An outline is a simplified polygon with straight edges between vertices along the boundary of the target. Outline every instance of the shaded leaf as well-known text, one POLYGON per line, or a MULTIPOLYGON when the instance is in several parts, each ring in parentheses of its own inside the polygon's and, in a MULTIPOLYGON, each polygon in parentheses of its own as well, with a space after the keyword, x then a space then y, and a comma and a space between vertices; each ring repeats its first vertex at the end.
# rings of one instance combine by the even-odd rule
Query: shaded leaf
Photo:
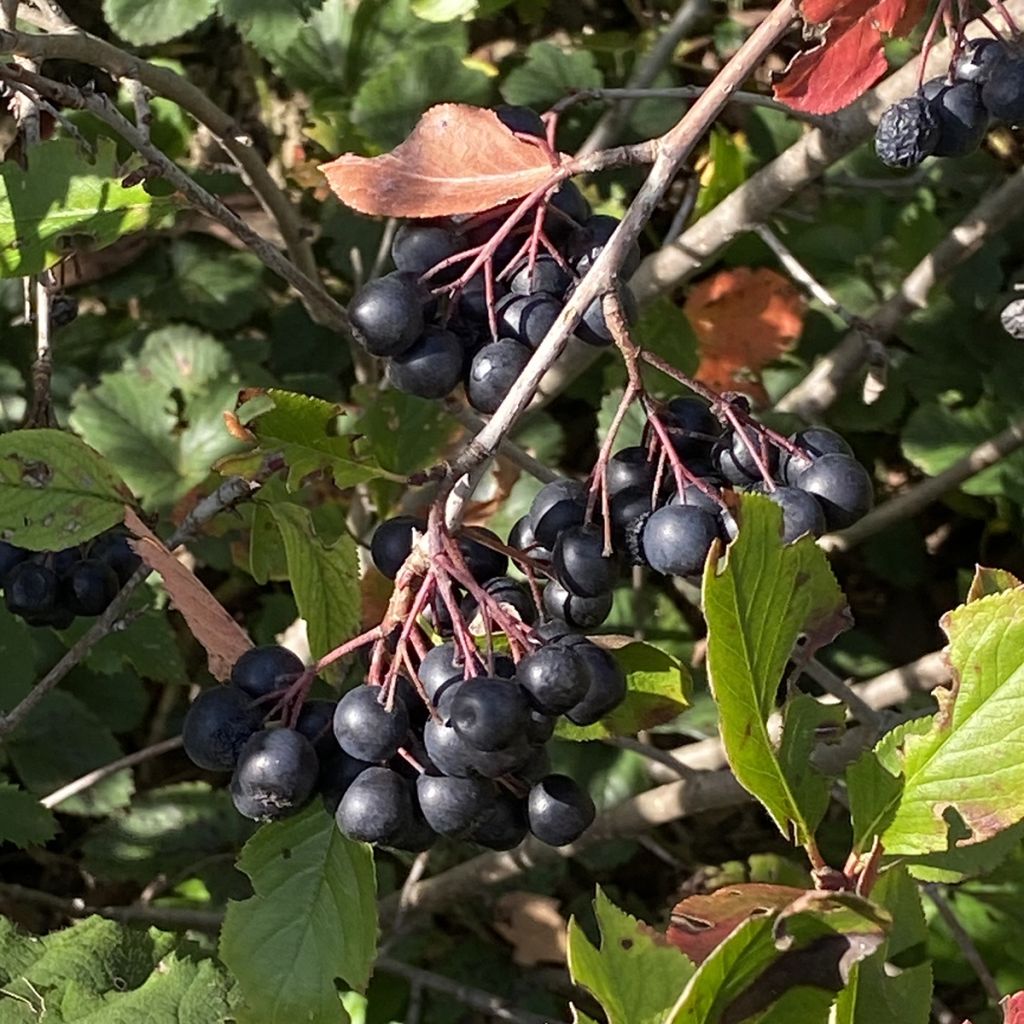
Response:
POLYGON ((1016 576, 1006 570, 995 568, 988 568, 977 565, 973 579, 966 598, 967 604, 983 597, 1024 586, 1016 576))
POLYGON ((90 162, 73 139, 54 139, 28 149, 28 168, 24 171, 15 160, 0 162, 0 278, 35 274, 57 263, 65 254, 73 236, 78 246, 85 236, 95 249, 107 246, 125 234, 162 225, 174 208, 170 200, 153 198, 141 185, 124 188, 121 183, 114 141, 102 138, 98 140, 95 162, 90 162))
POLYGON ((610 1020, 620 1024, 660 1024, 694 970, 692 963, 648 926, 616 907, 598 886, 594 902, 594 910, 601 936, 600 947, 593 947, 574 917, 570 921, 568 931, 568 965, 573 982, 586 987, 598 999, 610 1020))
POLYGON ((586 49, 564 50, 546 40, 532 43, 526 53, 526 61, 508 74, 502 86, 502 94, 506 102, 544 110, 569 93, 587 89, 600 88, 604 85, 603 75, 597 67, 594 55, 586 49))
POLYGON ((162 0, 103 0, 103 12, 106 19, 118 36, 137 47, 165 42, 183 35, 215 12, 218 0, 176 0, 172 3, 167 3, 162 0))
POLYGON ((174 556, 137 516, 130 512, 126 519, 127 526, 137 539, 130 542, 133 549, 141 557, 145 564, 160 574, 173 604, 185 619, 193 636, 206 649, 210 673, 218 680, 227 680, 234 662, 253 645, 247 634, 215 598, 193 572, 174 556))
POLYGON ((0 782, 0 843, 11 843, 19 847, 48 842, 56 834, 57 824, 51 812, 42 806, 35 797, 19 787, 6 782, 0 782))
POLYGON ((669 721, 686 709, 692 689, 690 673, 678 658, 649 644, 629 641, 620 644, 610 637, 596 637, 594 641, 611 650, 627 676, 627 695, 622 703, 599 722, 589 726, 577 726, 562 717, 557 721, 556 734, 559 738, 576 741, 591 740, 623 735, 634 735, 638 732, 669 721))
POLYGON ((704 572, 703 600, 708 629, 708 677, 719 708, 720 729, 727 756, 739 782, 764 804, 782 832, 801 845, 810 838, 826 805, 829 781, 808 762, 820 713, 799 702, 788 709, 780 748, 769 737, 767 725, 786 664, 801 633, 805 636, 803 657, 835 637, 850 621, 845 601, 824 555, 809 536, 784 546, 781 539, 782 512, 773 503, 758 495, 741 496, 739 538, 729 546, 725 559, 713 548, 704 572))
POLYGON ((515 138, 492 110, 444 103, 425 112, 408 138, 391 152, 372 159, 349 154, 321 166, 331 188, 343 203, 361 212, 374 215, 421 218, 479 212, 508 201, 524 197, 551 179, 552 169, 541 148, 515 138))
POLYGON ((370 453, 379 464, 391 473, 407 475, 440 462, 446 445, 462 430, 440 404, 390 389, 384 392, 358 385, 353 390, 353 397, 364 409, 352 428, 353 434, 364 436, 370 453))
POLYGON ((220 957, 238 980, 247 1003, 257 1011, 260 1024, 292 1024, 296 1021, 339 1021, 338 984, 365 990, 376 953, 377 923, 375 880, 371 847, 346 839, 318 802, 294 818, 263 826, 244 848, 237 866, 252 878, 255 895, 246 901, 229 903, 220 941, 220 957))
POLYGON ((174 629, 163 611, 155 608, 133 608, 130 629, 112 631, 102 638, 90 651, 86 663, 91 670, 108 674, 123 672, 127 662, 141 677, 165 683, 186 684, 190 681, 174 629))
POLYGON ((766 394, 761 383, 761 370, 793 346, 802 331, 806 302, 797 288, 786 278, 770 269, 740 267, 720 271, 696 284, 690 291, 683 309, 697 335, 700 360, 697 379, 718 390, 737 390, 745 392, 760 403, 766 402, 766 394))
POLYGON ((130 493, 113 468, 100 454, 73 435, 61 430, 39 429, 11 431, 0 437, 0 537, 19 546, 38 551, 59 550, 82 543, 122 521, 125 503, 133 501, 130 493))

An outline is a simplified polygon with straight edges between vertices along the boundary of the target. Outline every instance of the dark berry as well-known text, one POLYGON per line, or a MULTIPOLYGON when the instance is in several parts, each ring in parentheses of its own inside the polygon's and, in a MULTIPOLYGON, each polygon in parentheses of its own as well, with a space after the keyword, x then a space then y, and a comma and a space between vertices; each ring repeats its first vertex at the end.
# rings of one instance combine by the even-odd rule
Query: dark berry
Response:
POLYGON ((669 401, 663 415, 663 422, 674 449, 684 461, 700 456, 707 457, 713 443, 722 434, 722 428, 705 401, 695 397, 676 397, 669 401))
POLYGON ((339 749, 333 733, 333 719, 337 703, 333 700, 321 699, 315 699, 304 702, 294 728, 309 741, 319 757, 326 757, 339 749))
POLYGON ((248 696, 234 686, 220 686, 203 692, 194 700, 185 716, 182 731, 183 745, 186 754, 198 767, 214 771, 228 771, 233 769, 241 749, 253 734, 262 727, 263 712, 252 706, 248 696))
POLYGON ((755 429, 747 427, 743 434, 737 431, 718 442, 711 453, 720 474, 727 480, 736 485, 742 485, 764 479, 757 463, 754 452, 771 475, 778 463, 778 450, 764 439, 755 429))
POLYGON ((866 514, 873 506, 873 484, 870 476, 863 466, 852 457, 841 454, 826 454, 816 459, 812 465, 801 473, 795 482, 797 487, 814 495, 823 507, 827 527, 832 530, 841 529, 851 525, 866 514))
POLYGON ((539 114, 529 107, 520 105, 511 105, 501 104, 494 108, 495 113, 502 124, 511 131, 517 134, 531 135, 542 138, 546 135, 544 123, 539 114))
POLYGON ((657 464, 650 459, 647 449, 642 446, 633 446, 619 450, 609 460, 606 468, 605 481, 609 495, 614 495, 628 488, 650 488, 653 484, 657 464))
POLYGON ((419 776, 416 785, 420 809, 431 828, 436 834, 452 837, 459 837, 470 831, 484 819, 495 797, 494 784, 487 780, 423 774, 419 776))
POLYGON ((526 729, 526 740, 530 745, 544 744, 550 739, 554 732, 556 725, 556 716, 550 715, 533 708, 530 712, 526 729))
POLYGON ((48 615, 56 609, 59 591, 59 583, 56 573, 49 567, 34 561, 22 561, 9 570, 4 581, 4 599, 7 608, 11 613, 29 618, 48 615))
POLYGON ((490 849, 503 851, 513 849, 521 843, 528 833, 525 801, 515 797, 503 790, 499 790, 482 818, 468 834, 466 838, 490 849))
MULTIPOLYGON (((619 219, 608 215, 594 215, 589 218, 577 229, 570 234, 566 246, 566 256, 579 275, 585 274, 596 260, 620 223, 619 219)), ((641 258, 639 246, 634 241, 627 251, 620 273, 621 279, 626 280, 634 274, 639 266, 641 258)))
MULTIPOLYGON (((398 228, 391 246, 391 255, 397 270, 410 273, 418 277, 458 252, 461 246, 458 236, 452 231, 444 227, 406 221, 398 228)), ((444 276, 440 275, 437 280, 444 281, 444 276)))
POLYGON ((509 282, 512 291, 521 295, 544 293, 560 298, 572 282, 570 271, 549 254, 541 254, 530 267, 529 260, 525 258, 509 282))
POLYGON ((589 203, 574 183, 567 181, 551 196, 545 220, 545 227, 551 240, 559 244, 568 239, 569 235, 591 217, 591 208, 589 203))
POLYGON ((390 712, 381 701, 382 687, 362 684, 346 693, 338 703, 333 720, 334 733, 339 746, 352 757, 371 762, 384 761, 394 756, 408 734, 409 720, 407 709, 401 701, 395 700, 390 712))
POLYGON ((790 435, 789 440, 805 452, 807 456, 786 451, 780 452, 778 469, 780 478, 790 484, 794 484, 800 473, 809 467, 815 457, 833 452, 852 456, 853 452, 846 440, 837 433, 825 427, 811 427, 790 435))
POLYGON ((352 757, 339 749, 332 736, 331 741, 335 747, 329 753, 319 756, 320 768, 317 785, 327 812, 333 816, 336 812, 341 799, 352 783, 362 772, 374 766, 370 763, 352 757))
POLYGON ((706 490, 695 484, 687 484, 682 491, 672 496, 669 502, 670 505, 680 505, 698 508, 715 517, 719 516, 723 507, 722 502, 713 495, 719 493, 719 488, 705 479, 706 490))
POLYGON ((530 763, 534 751, 525 734, 517 737, 506 746, 494 751, 486 751, 477 749, 467 744, 470 765, 473 773, 487 779, 496 779, 509 775, 519 775, 525 766, 530 763))
POLYGON ((764 491, 765 495, 783 510, 783 542, 789 544, 805 534, 816 537, 824 533, 826 526, 824 511, 818 500, 811 494, 799 488, 778 486, 772 492, 764 491))
POLYGON ((461 381, 464 359, 464 349, 456 335, 447 329, 429 325, 412 345, 393 357, 388 366, 388 378, 395 388, 408 394, 427 399, 440 399, 449 394, 461 381))
POLYGON ((570 593, 589 598, 597 597, 613 589, 618 573, 618 562, 614 556, 604 556, 604 533, 598 526, 573 526, 560 534, 552 552, 552 563, 559 581, 570 593))
POLYGON ((577 481, 568 479, 559 479, 544 485, 534 498, 529 513, 532 530, 536 541, 548 550, 552 550, 559 534, 565 530, 583 523, 586 510, 586 491, 583 485, 577 481))
POLYGON ((574 654, 583 666, 587 681, 587 692, 581 701, 565 713, 565 717, 574 724, 582 726, 594 724, 618 706, 625 698, 627 691, 627 682, 625 674, 612 654, 583 638, 567 637, 558 642, 570 646, 574 654))
POLYGON ((939 124, 927 100, 920 96, 915 95, 903 99, 889 107, 883 114, 876 128, 875 147, 877 155, 888 166, 896 168, 908 168, 918 165, 933 152, 939 140, 939 124))
POLYGON ((502 552, 481 542, 475 537, 483 537, 500 545, 500 538, 492 531, 485 528, 475 527, 472 534, 467 532, 457 538, 458 547, 469 571, 477 582, 483 584, 496 577, 504 576, 508 569, 508 557, 502 552))
MULTIPOLYGON (((488 580, 483 589, 498 603, 512 609, 517 617, 524 623, 531 625, 536 621, 537 609, 532 596, 526 585, 510 577, 502 576, 488 580)), ((462 610, 465 620, 471 623, 476 615, 478 607, 476 598, 468 594, 462 603, 462 610)))
POLYGON ((497 751, 523 735, 529 709, 525 693, 515 682, 492 677, 476 677, 463 682, 451 703, 449 711, 451 725, 462 739, 470 746, 480 751, 497 751))
POLYGON ((423 741, 428 756, 432 764, 445 775, 457 777, 468 777, 475 774, 471 763, 473 751, 451 726, 428 718, 423 731, 423 741))
POLYGON ((701 573, 711 545, 718 535, 718 523, 709 512, 692 505, 670 505, 656 510, 645 523, 641 539, 643 553, 647 562, 655 571, 668 575, 686 576, 701 573))
POLYGON ((609 505, 609 517, 611 524, 613 541, 617 549, 621 549, 632 532, 638 529, 636 525, 639 520, 644 519, 652 512, 651 494, 649 487, 632 487, 615 494, 611 499, 609 505))
POLYGON ((283 689, 296 680, 305 668, 301 658, 286 648, 276 645, 266 645, 249 649, 241 655, 232 668, 231 682, 251 698, 261 698, 272 692, 283 689))
POLYGON ((593 821, 596 813, 593 800, 574 780, 564 775, 554 774, 545 777, 531 788, 527 801, 529 831, 537 838, 550 846, 562 846, 576 841, 593 821))
POLYGON ((363 771, 353 780, 340 800, 335 817, 339 829, 352 840, 387 845, 398 839, 413 825, 414 817, 412 793, 408 782, 390 768, 375 766, 363 771))
POLYGON ((466 384, 466 393, 471 406, 484 414, 494 413, 513 387, 529 360, 531 353, 529 348, 515 340, 504 338, 483 346, 472 359, 466 384))
POLYGON ((464 675, 463 666, 457 655, 455 643, 447 642, 430 649, 420 662, 418 673, 421 684, 431 701, 436 704, 436 698, 440 690, 448 683, 462 679, 464 675))
POLYGON ((982 85, 1006 59, 1008 55, 1005 44, 1000 40, 989 38, 978 38, 967 41, 957 61, 954 71, 954 77, 959 81, 976 82, 982 85))
POLYGON ((603 623, 610 613, 613 602, 613 597, 611 592, 592 598, 581 597, 571 593, 557 581, 551 581, 546 585, 542 597, 545 610, 549 615, 572 628, 582 630, 594 628, 603 623))
POLYGON ((16 566, 29 558, 30 552, 4 541, 0 541, 0 588, 2 588, 7 574, 16 566))
POLYGON ((375 566, 382 574, 393 580, 412 551, 413 537, 414 531, 422 533, 426 528, 426 522, 417 516, 403 515, 386 520, 378 525, 371 540, 370 553, 375 566))
POLYGON ((932 154, 938 157, 960 157, 975 151, 980 145, 987 131, 989 115, 982 101, 980 84, 973 82, 960 82, 950 85, 941 77, 924 84, 922 91, 939 125, 939 137, 932 154))
POLYGON ((558 715, 576 706, 586 695, 589 681, 584 667, 568 646, 547 645, 521 659, 517 667, 516 677, 519 684, 529 697, 534 707, 549 715, 558 715))
POLYGON ((429 292, 419 284, 415 274, 395 272, 370 281, 356 292, 348 305, 348 313, 357 338, 370 354, 377 356, 394 356, 406 351, 424 331, 424 307, 429 299, 429 292))
POLYGON ((60 579, 59 602, 74 614, 80 616, 97 616, 107 609, 120 589, 120 582, 114 570, 106 563, 97 559, 89 558, 76 562, 62 574, 60 579))
POLYGON ((130 548, 128 535, 115 529, 98 536, 90 543, 88 551, 89 557, 103 561, 113 569, 122 585, 129 579, 142 564, 140 557, 130 548))
POLYGON ((542 562, 549 562, 551 558, 551 552, 537 543, 530 520, 529 513, 520 518, 509 531, 508 546, 528 554, 530 558, 542 562))
POLYGON ((240 751, 230 786, 234 806, 245 817, 260 821, 275 820, 296 813, 310 799, 320 771, 318 760, 310 741, 296 730, 282 728, 271 730, 261 730, 253 734, 240 751))

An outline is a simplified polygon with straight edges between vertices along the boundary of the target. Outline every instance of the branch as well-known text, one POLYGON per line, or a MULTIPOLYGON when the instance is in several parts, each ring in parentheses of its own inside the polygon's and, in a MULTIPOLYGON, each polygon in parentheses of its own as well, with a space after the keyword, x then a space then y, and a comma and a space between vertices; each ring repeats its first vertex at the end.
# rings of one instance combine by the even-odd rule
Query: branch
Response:
POLYGON ((612 289, 625 255, 671 184, 679 168, 730 97, 738 89, 779 38, 788 30, 795 18, 795 0, 780 0, 676 125, 653 146, 656 156, 651 171, 611 238, 495 413, 454 463, 446 483, 450 497, 445 512, 449 527, 460 523, 466 500, 465 494, 456 496, 452 489, 457 481, 495 453, 499 444, 532 399, 544 375, 561 354, 587 306, 612 289))
POLYGON ((151 142, 147 132, 133 124, 102 94, 85 92, 15 67, 2 69, 2 76, 25 84, 68 107, 89 111, 109 126, 160 171, 161 176, 175 186, 194 205, 224 225, 270 269, 294 287, 321 323, 345 334, 352 334, 346 311, 321 286, 318 281, 302 272, 275 247, 220 201, 197 183, 151 142))
MULTIPOLYGON (((531 476, 544 483, 559 479, 560 474, 542 463, 508 438, 503 438, 498 449, 499 454, 531 476)), ((476 433, 483 429, 485 421, 456 400, 445 401, 446 409, 459 423, 469 431, 476 433)))
POLYGON ((105 69, 116 77, 138 80, 155 94, 172 100, 206 127, 241 169, 243 179, 278 226, 291 260, 306 277, 316 279, 317 271, 311 244, 296 208, 275 182, 258 153, 241 133, 235 120, 186 79, 167 68, 159 67, 85 32, 75 29, 56 3, 41 0, 38 19, 26 11, 26 18, 56 31, 44 35, 15 32, 0 32, 0 50, 40 59, 59 58, 73 60, 105 69))
POLYGON ((939 474, 910 487, 901 494, 876 508, 853 525, 841 531, 822 536, 817 543, 829 553, 846 551, 897 522, 915 515, 931 503, 1024 446, 1024 419, 1015 421, 1001 433, 983 442, 961 459, 939 474))
MULTIPOLYGON (((675 288, 740 235, 768 219, 776 209, 824 173, 827 168, 870 137, 881 114, 890 104, 915 92, 922 58, 914 58, 851 106, 830 116, 828 130, 814 129, 740 186, 672 243, 645 259, 631 283, 640 302, 675 288)), ((926 78, 944 72, 951 52, 948 40, 933 47, 926 63, 926 78)), ((977 20, 968 27, 968 35, 985 34, 984 26, 977 20)), ((1013 13, 1024 12, 1024 0, 1008 0, 1013 13)))
POLYGON ((898 325, 914 311, 926 307, 930 291, 997 234, 1019 217, 1024 206, 1024 169, 1018 171, 993 192, 983 198, 917 265, 904 280, 898 291, 888 300, 860 327, 848 333, 830 353, 817 363, 808 375, 776 403, 777 410, 797 414, 808 421, 813 421, 836 400, 841 390, 864 365, 870 354, 872 341, 892 335, 898 325))

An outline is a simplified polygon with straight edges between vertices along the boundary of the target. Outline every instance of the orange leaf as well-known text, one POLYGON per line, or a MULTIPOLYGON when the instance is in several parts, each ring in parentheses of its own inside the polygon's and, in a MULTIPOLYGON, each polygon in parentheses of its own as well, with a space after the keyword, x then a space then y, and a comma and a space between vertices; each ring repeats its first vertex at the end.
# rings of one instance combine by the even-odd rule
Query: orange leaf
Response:
POLYGON ((552 179, 553 169, 542 148, 516 138, 491 110, 458 104, 441 104, 426 110, 409 136, 391 152, 371 159, 347 153, 320 167, 338 199, 363 214, 418 218, 477 213, 512 200, 522 198, 552 179))
POLYGON ((191 571, 168 550, 156 535, 152 533, 132 510, 128 508, 124 522, 137 539, 130 540, 131 547, 149 567, 160 574, 173 604, 185 619, 193 635, 206 650, 211 674, 221 682, 228 677, 235 662, 252 644, 250 638, 191 571))
POLYGON ((697 336, 700 359, 697 379, 718 390, 742 390, 760 403, 767 401, 759 372, 781 354, 791 349, 802 330, 806 301, 789 280, 772 270, 764 268, 753 270, 741 267, 722 271, 698 283, 691 291, 683 308, 697 336))
POLYGON ((740 924, 752 916, 781 909, 806 894, 806 890, 765 883, 745 883, 725 887, 708 894, 699 894, 687 897, 673 908, 666 936, 671 943, 679 948, 696 964, 702 963, 719 944, 740 924))

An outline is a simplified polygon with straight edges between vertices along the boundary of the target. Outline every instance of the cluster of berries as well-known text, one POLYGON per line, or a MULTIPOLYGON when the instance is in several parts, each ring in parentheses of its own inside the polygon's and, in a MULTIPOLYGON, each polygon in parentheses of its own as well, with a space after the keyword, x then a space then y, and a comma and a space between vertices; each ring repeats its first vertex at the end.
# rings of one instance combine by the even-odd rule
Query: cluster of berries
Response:
MULTIPOLYGON (((396 270, 366 284, 353 297, 347 310, 357 338, 371 355, 387 358, 389 382, 401 391, 429 399, 441 399, 463 383, 469 404, 484 414, 493 413, 515 383, 531 355, 556 320, 568 298, 617 228, 619 221, 608 215, 593 215, 585 198, 571 182, 565 182, 550 196, 541 225, 508 229, 508 209, 502 208, 462 220, 456 218, 404 223, 397 231, 390 251, 396 270), (479 257, 480 267, 471 277, 464 276, 479 257)), ((609 346, 613 342, 600 298, 588 306, 576 331, 578 339, 595 346, 609 346)), ((528 108, 504 107, 496 113, 517 136, 543 140, 545 129, 540 117, 528 108)), ((639 265, 640 250, 634 245, 623 264, 622 277, 627 279, 639 265)), ((623 300, 630 305, 631 294, 623 287, 623 300)))
POLYGON ((266 723, 274 698, 281 698, 304 671, 301 660, 281 646, 251 648, 233 667, 230 684, 203 692, 191 705, 183 726, 184 749, 195 765, 208 770, 233 772, 229 789, 237 811, 252 820, 275 820, 297 812, 319 793, 342 832, 354 839, 406 850, 425 850, 440 836, 471 841, 492 849, 511 849, 530 833, 549 845, 564 845, 577 839, 593 820, 595 811, 590 795, 568 776, 552 773, 546 747, 560 714, 579 726, 594 723, 625 699, 626 678, 613 656, 587 639, 551 625, 536 631, 530 651, 516 663, 506 655, 491 654, 468 667, 454 643, 445 642, 424 652, 415 683, 399 675, 391 688, 367 684, 348 691, 339 701, 307 699, 291 727, 266 723))
POLYGON ((106 610, 124 584, 142 563, 130 547, 126 533, 111 529, 83 545, 54 552, 32 552, 0 540, 0 584, 8 611, 23 618, 30 625, 65 629, 78 617, 94 617, 106 610))
POLYGON ((979 148, 992 119, 1012 125, 1024 123, 1024 53, 1018 45, 991 38, 970 40, 951 66, 949 75, 927 81, 916 94, 899 101, 885 111, 876 129, 875 148, 880 159, 889 166, 907 168, 918 165, 928 156, 957 157, 966 155, 979 148))

